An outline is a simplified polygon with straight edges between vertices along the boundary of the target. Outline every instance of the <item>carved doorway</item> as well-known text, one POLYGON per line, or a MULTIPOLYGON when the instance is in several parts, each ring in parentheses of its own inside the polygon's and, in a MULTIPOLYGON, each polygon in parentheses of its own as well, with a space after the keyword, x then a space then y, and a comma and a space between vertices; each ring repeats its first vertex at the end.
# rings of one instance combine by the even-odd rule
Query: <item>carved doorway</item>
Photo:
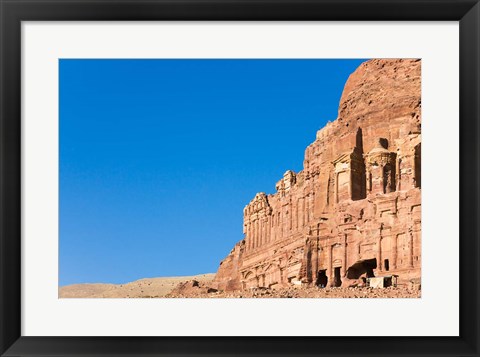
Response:
POLYGON ((335 267, 334 270, 334 287, 340 287, 342 285, 341 276, 341 268, 339 267, 335 267))
POLYGON ((317 275, 317 280, 316 285, 322 288, 326 287, 328 283, 328 278, 326 274, 326 270, 320 270, 317 275))

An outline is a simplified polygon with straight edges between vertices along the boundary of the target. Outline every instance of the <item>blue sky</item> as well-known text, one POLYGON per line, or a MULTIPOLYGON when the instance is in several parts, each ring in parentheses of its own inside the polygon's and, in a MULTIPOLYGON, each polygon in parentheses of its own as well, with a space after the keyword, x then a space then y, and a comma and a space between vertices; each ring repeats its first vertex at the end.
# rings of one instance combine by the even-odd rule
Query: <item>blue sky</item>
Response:
POLYGON ((90 282, 123 283, 146 277, 193 275, 216 271, 220 262, 242 237, 243 207, 259 192, 274 193, 275 184, 287 169, 301 170, 306 146, 313 142, 317 130, 336 118, 339 100, 346 80, 363 60, 107 60, 61 59, 59 63, 60 79, 60 213, 59 285, 90 282))

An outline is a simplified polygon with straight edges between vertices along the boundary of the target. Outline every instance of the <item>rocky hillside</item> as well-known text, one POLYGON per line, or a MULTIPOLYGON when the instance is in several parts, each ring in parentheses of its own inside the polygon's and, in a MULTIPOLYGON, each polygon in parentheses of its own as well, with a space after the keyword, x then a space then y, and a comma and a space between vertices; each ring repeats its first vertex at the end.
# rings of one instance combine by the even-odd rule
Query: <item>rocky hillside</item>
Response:
POLYGON ((201 274, 203 275, 172 277, 148 278, 124 284, 80 284, 70 285, 59 288, 59 298, 150 298, 163 297, 172 291, 172 289, 180 283, 193 279, 203 283, 210 283, 216 274, 201 274))

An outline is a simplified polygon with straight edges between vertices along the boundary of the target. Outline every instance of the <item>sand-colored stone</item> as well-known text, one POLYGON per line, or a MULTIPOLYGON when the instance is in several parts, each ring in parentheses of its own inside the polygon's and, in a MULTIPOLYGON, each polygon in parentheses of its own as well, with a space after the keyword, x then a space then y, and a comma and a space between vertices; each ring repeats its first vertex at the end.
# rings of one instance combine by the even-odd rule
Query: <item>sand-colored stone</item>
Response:
POLYGON ((289 171, 277 182, 275 194, 258 193, 244 209, 244 237, 221 263, 215 278, 214 286, 220 290, 231 291, 263 287, 273 289, 307 286, 347 287, 363 276, 377 276, 398 275, 399 284, 405 286, 421 278, 421 61, 414 59, 374 60, 363 63, 348 79, 339 106, 338 118, 317 132, 315 141, 306 148, 302 172, 289 171))
POLYGON ((419 298, 422 292, 418 289, 405 287, 390 287, 382 289, 377 289, 365 287, 352 287, 348 288, 340 287, 333 287, 321 288, 314 286, 292 286, 274 289, 268 288, 254 288, 230 291, 217 291, 207 292, 201 289, 184 292, 172 292, 165 296, 169 298, 263 298, 270 299, 275 298, 419 298))
POLYGON ((59 288, 59 298, 146 298, 163 297, 170 292, 180 283, 191 280, 195 280, 203 284, 211 282, 216 274, 200 274, 202 275, 191 276, 169 277, 151 278, 147 278, 124 284, 80 284, 70 285, 59 288))

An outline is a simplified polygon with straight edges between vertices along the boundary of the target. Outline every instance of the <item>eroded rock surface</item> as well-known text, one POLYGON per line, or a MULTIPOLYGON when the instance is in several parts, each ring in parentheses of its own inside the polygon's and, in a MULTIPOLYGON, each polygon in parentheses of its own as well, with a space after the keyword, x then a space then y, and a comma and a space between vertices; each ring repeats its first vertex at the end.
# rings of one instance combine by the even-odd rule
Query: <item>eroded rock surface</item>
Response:
POLYGON ((274 298, 419 298, 421 295, 421 290, 402 287, 390 287, 382 289, 377 289, 365 287, 346 288, 342 287, 333 287, 321 288, 314 286, 304 286, 298 287, 294 286, 273 289, 269 288, 257 288, 229 291, 216 291, 208 293, 200 289, 187 292, 173 292, 165 296, 168 298, 265 298, 269 299, 274 298))
POLYGON ((338 118, 317 132, 315 141, 305 149, 304 170, 297 173, 288 170, 276 185, 276 194, 258 193, 244 209, 244 237, 221 263, 214 281, 217 289, 227 291, 245 290, 264 287, 271 289, 304 286, 322 287, 357 286, 366 277, 398 275, 398 283, 405 286, 420 279, 421 271, 421 61, 413 59, 375 60, 364 62, 348 79, 339 106, 338 118))

